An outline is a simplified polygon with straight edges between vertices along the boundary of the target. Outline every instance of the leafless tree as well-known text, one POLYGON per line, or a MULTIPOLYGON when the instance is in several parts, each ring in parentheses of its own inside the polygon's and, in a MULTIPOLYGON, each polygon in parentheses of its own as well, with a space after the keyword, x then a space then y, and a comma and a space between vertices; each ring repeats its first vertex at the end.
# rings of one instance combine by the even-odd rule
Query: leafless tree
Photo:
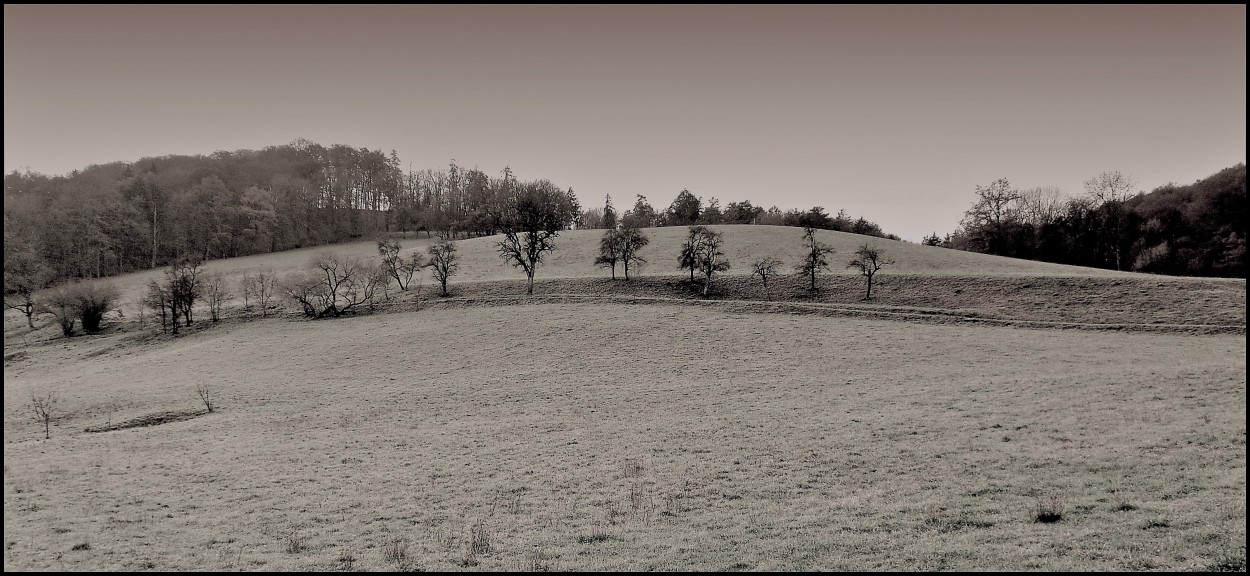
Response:
POLYGON ((698 254, 700 251, 699 243, 709 231, 706 226, 698 225, 688 226, 687 234, 687 238, 683 244, 679 256, 679 264, 678 269, 688 269, 690 272, 690 281, 693 282, 696 269, 698 269, 698 254))
POLYGON ((379 253, 382 257, 383 265, 389 277, 395 279, 401 291, 406 291, 411 283, 413 277, 421 269, 421 263, 415 251, 411 258, 405 259, 400 254, 401 247, 398 241, 391 239, 381 239, 377 243, 379 253))
POLYGON ((449 295, 447 287, 449 278, 457 272, 459 265, 456 243, 445 239, 428 247, 429 262, 434 278, 439 282, 441 289, 441 295, 445 297, 449 295))
POLYGON ((495 216, 495 228, 502 232, 504 238, 496 244, 500 257, 507 263, 521 269, 527 275, 527 294, 533 295, 533 286, 536 270, 546 256, 555 250, 555 240, 565 225, 565 219, 562 213, 562 204, 566 198, 563 193, 541 181, 523 184, 517 197, 495 216))
POLYGON ((159 315, 162 329, 162 333, 167 333, 170 325, 169 319, 172 313, 173 319, 172 325, 174 334, 178 334, 177 307, 172 302, 166 285, 152 279, 148 284, 148 288, 143 300, 143 305, 159 315))
POLYGON ((244 308, 247 309, 250 304, 249 300, 253 290, 252 285, 254 281, 254 277, 248 273, 244 273, 240 280, 240 293, 244 300, 244 308))
POLYGON ((800 274, 809 278, 809 291, 816 292, 816 279, 817 275, 829 269, 828 257, 834 253, 833 248, 815 239, 815 227, 805 227, 803 236, 804 246, 804 254, 802 262, 796 266, 796 271, 800 274))
POLYGON ((1105 223, 1109 240, 1107 249, 1115 260, 1117 271, 1122 269, 1125 220, 1128 217, 1123 205, 1132 195, 1137 183, 1135 179, 1118 171, 1108 171, 1098 175, 1085 181, 1085 188, 1091 203, 1105 212, 1105 223))
POLYGON ((373 306, 375 293, 386 280, 385 269, 359 258, 346 258, 332 252, 320 252, 312 260, 313 275, 297 276, 293 285, 288 287, 288 293, 302 304, 306 314, 314 317, 339 316, 360 305, 373 306), (316 282, 311 281, 315 276, 316 282))
POLYGON ((710 287, 715 273, 721 272, 729 269, 730 265, 723 252, 723 238, 721 233, 705 230, 697 242, 696 265, 705 279, 703 295, 707 296, 710 292, 710 287))
POLYGON ((753 275, 759 276, 762 280, 763 286, 767 293, 768 287, 768 279, 776 274, 777 268, 781 266, 783 262, 773 257, 770 256, 759 259, 753 263, 753 275))
POLYGON ((219 272, 214 272, 205 276, 202 280, 203 281, 200 297, 209 307, 212 322, 218 322, 220 318, 221 309, 225 301, 233 296, 229 290, 224 276, 219 272))
POLYGON ((864 242, 855 253, 855 257, 848 262, 847 268, 857 268, 866 279, 866 294, 864 300, 871 299, 873 280, 876 273, 886 266, 893 265, 895 261, 884 258, 884 250, 875 246, 870 247, 864 242))
POLYGON ((256 300, 260 309, 262 317, 266 317, 267 311, 272 304, 273 299, 275 295, 279 291, 278 278, 272 271, 266 270, 262 270, 254 276, 251 276, 249 290, 256 300))
POLYGON ((60 411, 59 399, 53 391, 46 391, 42 393, 36 393, 32 388, 31 393, 31 405, 34 415, 36 421, 43 424, 45 431, 45 439, 50 439, 50 424, 58 415, 60 411))
POLYGON ((192 258, 178 260, 165 272, 168 292, 171 300, 177 309, 173 319, 176 324, 179 313, 185 322, 186 326, 192 326, 194 303, 199 300, 202 287, 202 280, 200 276, 203 271, 199 260, 192 258))
POLYGON ((196 390, 197 394, 205 405, 208 412, 210 413, 214 412, 214 403, 212 399, 212 391, 210 386, 206 383, 201 383, 197 385, 196 390))
POLYGON ((624 269, 625 280, 629 281, 629 275, 631 264, 637 269, 647 265, 647 260, 637 253, 651 241, 640 229, 625 224, 619 231, 617 238, 620 256, 624 269))

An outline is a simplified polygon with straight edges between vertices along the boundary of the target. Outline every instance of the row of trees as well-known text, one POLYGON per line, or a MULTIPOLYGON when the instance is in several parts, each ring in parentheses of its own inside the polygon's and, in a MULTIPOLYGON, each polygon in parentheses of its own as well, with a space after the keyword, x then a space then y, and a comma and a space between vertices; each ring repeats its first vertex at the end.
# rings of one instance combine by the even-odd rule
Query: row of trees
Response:
POLYGON ((752 224, 803 227, 831 230, 895 239, 900 237, 884 233, 880 226, 863 218, 853 219, 843 210, 831 217, 820 205, 807 210, 791 209, 784 212, 775 205, 767 209, 752 204, 750 200, 731 202, 722 210, 719 200, 714 197, 706 202, 684 188, 665 211, 657 211, 642 194, 637 195, 633 208, 619 214, 613 206, 610 195, 605 196, 604 208, 590 208, 581 215, 579 228, 614 228, 621 225, 633 228, 727 224, 752 224))
MULTIPOLYGON (((678 270, 689 270, 689 281, 694 284, 696 273, 703 278, 703 296, 709 295, 714 275, 728 270, 731 266, 724 252, 724 236, 703 225, 692 225, 687 228, 687 235, 677 256, 678 270)), ((611 269, 615 280, 615 266, 619 261, 625 264, 625 280, 629 280, 628 271, 630 261, 637 267, 648 262, 636 253, 649 243, 649 239, 638 229, 627 224, 618 229, 607 230, 602 237, 595 264, 611 269)), ((811 293, 818 291, 817 276, 830 270, 829 258, 834 252, 834 248, 815 239, 816 228, 805 227, 802 238, 803 254, 794 272, 807 279, 811 293)), ((866 279, 866 300, 871 298, 873 279, 881 269, 895 263, 884 256, 884 249, 863 243, 846 266, 858 269, 866 279)), ((768 280, 778 275, 783 262, 772 256, 765 256, 752 263, 752 275, 760 277, 764 288, 768 289, 768 280)))
POLYGON ((1246 232, 1244 219, 1246 204, 1246 165, 1238 164, 1188 186, 1169 184, 1147 194, 1138 191, 1135 179, 1118 171, 1104 172, 1086 181, 1084 195, 1069 196, 1053 186, 1019 190, 1003 178, 975 188, 975 200, 956 231, 940 239, 935 233, 923 240, 927 244, 998 255, 1101 268, 1182 275, 1245 277, 1246 232))

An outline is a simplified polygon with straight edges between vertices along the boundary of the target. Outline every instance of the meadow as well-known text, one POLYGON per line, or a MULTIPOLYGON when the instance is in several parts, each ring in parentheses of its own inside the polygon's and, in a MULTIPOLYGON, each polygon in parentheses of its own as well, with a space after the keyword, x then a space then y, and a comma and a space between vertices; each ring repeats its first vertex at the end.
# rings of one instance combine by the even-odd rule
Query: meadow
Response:
MULTIPOLYGON (((131 311, 100 335, 62 340, 49 325, 32 332, 6 314, 4 382, 4 567, 10 570, 1245 570, 1245 281, 1156 277, 1028 262, 878 240, 899 261, 875 302, 859 302, 857 278, 839 271, 815 299, 783 282, 762 295, 747 274, 748 260, 798 243, 797 229, 724 226, 734 266, 714 302, 687 296, 668 262, 681 229, 653 230, 653 262, 634 284, 613 283, 589 264, 591 230, 566 235, 530 299, 484 238, 462 242, 464 269, 448 299, 406 293, 375 313, 313 322, 288 314, 263 320, 234 314, 174 339, 137 327, 131 311), (30 391, 56 390, 64 408, 48 439, 29 413, 30 391), (89 433, 157 414, 183 414, 186 420, 89 433), (216 410, 207 414, 195 388, 207 386, 216 410)), ((231 273, 302 266, 311 250, 209 263, 231 273)), ((828 232, 841 260, 864 237, 828 232)), ((368 255, 371 243, 337 247, 368 255)), ((142 274, 114 281, 141 288, 142 274)), ((405 253, 428 240, 404 240, 405 253)))

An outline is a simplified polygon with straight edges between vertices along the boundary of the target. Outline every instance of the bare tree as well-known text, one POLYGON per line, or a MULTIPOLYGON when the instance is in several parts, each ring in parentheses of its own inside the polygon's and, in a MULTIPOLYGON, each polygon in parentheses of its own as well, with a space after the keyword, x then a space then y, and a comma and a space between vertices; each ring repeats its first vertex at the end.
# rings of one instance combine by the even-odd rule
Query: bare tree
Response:
POLYGON ((503 233, 504 238, 496 244, 500 257, 509 264, 522 269, 527 277, 527 294, 533 295, 533 283, 537 267, 542 263, 544 257, 555 250, 555 241, 565 224, 562 208, 565 197, 563 193, 541 181, 524 184, 516 198, 500 213, 495 216, 495 227, 503 233))
POLYGON ((619 231, 617 236, 620 258, 623 264, 625 280, 629 281, 629 274, 631 263, 637 269, 644 266, 648 263, 645 258, 641 257, 638 253, 642 248, 649 244, 649 239, 640 229, 626 224, 619 231))
POLYGON ((36 299, 36 292, 46 287, 52 275, 51 271, 44 265, 31 245, 18 242, 10 242, 6 233, 4 247, 4 307, 20 311, 26 318, 29 328, 34 329, 33 316, 40 312, 41 308, 36 299))
POLYGON ((210 413, 214 412, 214 404, 212 398, 212 391, 210 386, 206 383, 201 383, 197 385, 196 390, 197 394, 205 405, 208 412, 210 413))
POLYGON ((763 286, 767 293, 768 287, 768 279, 776 274, 777 268, 782 265, 782 261, 770 256, 759 259, 753 263, 753 275, 759 276, 762 280, 763 286))
POLYGON ((209 306, 211 319, 214 323, 220 321, 220 313, 224 302, 233 296, 229 290, 224 276, 219 272, 214 272, 205 276, 202 280, 202 289, 199 297, 209 306))
POLYGON ((193 321, 193 311, 194 303, 200 299, 200 293, 202 289, 202 281, 200 277, 203 271, 199 260, 194 258, 177 260, 170 268, 165 271, 167 287, 171 301, 177 308, 173 320, 177 323, 177 316, 180 314, 184 321, 186 326, 191 326, 193 321))
POLYGON ((415 251, 410 259, 403 258, 400 254, 400 243, 394 240, 382 239, 377 242, 378 251, 382 258, 384 268, 389 277, 395 279, 402 292, 406 291, 411 283, 413 277, 422 267, 415 251))
POLYGON ((297 278, 295 290, 288 292, 303 305, 306 314, 318 318, 329 316, 340 316, 358 306, 365 305, 372 308, 376 291, 386 280, 385 270, 379 266, 371 264, 359 258, 346 258, 332 252, 322 252, 315 255, 310 264, 313 269, 313 275, 297 278), (300 298, 299 293, 310 296, 310 299, 300 298), (310 281, 313 277, 317 278, 316 284, 310 281))
POLYGON ((246 310, 249 306, 249 298, 251 295, 253 290, 252 285, 254 281, 254 277, 248 273, 244 273, 240 280, 240 293, 244 300, 244 309, 246 310))
POLYGON ((715 273, 730 269, 730 263, 725 259, 725 255, 722 250, 723 246, 723 239, 721 233, 705 230, 701 235, 696 244, 698 250, 696 254, 696 265, 705 279, 703 295, 707 296, 710 292, 710 287, 715 273))
POLYGON ((459 265, 455 241, 443 240, 428 247, 429 261, 428 265, 431 267, 434 278, 439 282, 441 289, 441 295, 445 297, 449 295, 447 287, 448 279, 457 272, 459 265))
POLYGON ((31 393, 31 406, 34 413, 34 417, 37 422, 42 423, 45 429, 45 439, 50 439, 50 424, 58 415, 60 411, 59 403, 59 399, 53 391, 46 391, 42 394, 36 393, 32 388, 31 393))
POLYGON ((693 282, 696 269, 698 269, 698 255, 700 251, 699 243, 709 231, 706 226, 698 225, 688 227, 688 234, 679 254, 679 264, 678 269, 689 269, 690 273, 690 281, 693 282))
POLYGON ((273 299, 275 295, 279 290, 279 285, 277 276, 271 271, 267 270, 263 270, 251 278, 249 290, 255 298, 261 311, 262 318, 266 317, 267 311, 272 304, 273 299))
POLYGON ((1118 171, 1108 171, 1098 175, 1085 181, 1085 188, 1089 198, 1096 208, 1101 208, 1105 214, 1105 223, 1110 241, 1107 249, 1115 261, 1117 271, 1122 269, 1125 220, 1127 215, 1123 205, 1126 200, 1130 198, 1137 183, 1135 179, 1118 171))
POLYGON ((611 269, 612 279, 615 280, 615 268, 621 258, 619 251, 620 247, 619 237, 620 233, 614 229, 610 228, 605 230, 600 239, 599 246, 599 253, 594 262, 595 265, 611 269))
POLYGON ((855 253, 855 257, 848 262, 847 268, 857 268, 866 279, 866 293, 864 300, 871 299, 873 280, 876 273, 886 266, 893 265, 895 261, 884 258, 884 250, 875 246, 870 247, 864 242, 855 253))
POLYGON ((174 334, 178 334, 177 307, 173 304, 168 291, 167 286, 152 279, 148 284, 148 289, 143 299, 143 305, 159 314, 162 329, 162 333, 168 333, 169 321, 172 313, 173 320, 172 324, 174 334))
POLYGON ((809 278, 809 291, 816 292, 816 279, 817 275, 829 269, 828 257, 834 253, 833 248, 815 239, 815 227, 805 227, 803 236, 804 246, 804 254, 802 262, 796 266, 796 271, 800 274, 809 278))

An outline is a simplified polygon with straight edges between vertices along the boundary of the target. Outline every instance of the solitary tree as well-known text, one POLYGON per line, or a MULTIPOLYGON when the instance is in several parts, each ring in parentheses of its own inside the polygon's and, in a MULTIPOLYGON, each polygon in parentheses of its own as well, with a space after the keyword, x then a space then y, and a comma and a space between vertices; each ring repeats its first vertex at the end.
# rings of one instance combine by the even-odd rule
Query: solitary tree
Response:
POLYGON ((693 282, 698 260, 697 256, 700 250, 699 243, 709 231, 705 226, 700 225, 688 226, 688 231, 687 238, 683 244, 679 256, 679 264, 678 269, 688 269, 690 272, 690 280, 693 282))
POLYGON ((753 263, 753 275, 759 276, 762 280, 763 286, 767 293, 768 287, 768 279, 776 274, 777 268, 782 265, 781 261, 772 257, 765 257, 758 260, 753 263))
POLYGON ((619 251, 620 247, 619 237, 621 232, 612 228, 608 228, 604 232, 600 239, 599 246, 599 253, 594 261, 594 265, 611 269, 612 279, 615 280, 615 268, 621 258, 619 251))
POLYGON ((429 261, 428 266, 431 267, 434 278, 439 282, 441 289, 441 295, 445 297, 449 295, 447 287, 448 279, 455 274, 459 266, 455 242, 447 240, 443 240, 428 247, 429 261))
POLYGON ((617 236, 620 257, 624 267, 625 280, 629 281, 629 273, 631 264, 637 269, 645 265, 648 261, 637 253, 649 243, 649 238, 638 228, 626 225, 622 228, 617 236))
POLYGON ((533 282, 537 267, 542 263, 544 257, 556 249, 554 241, 564 227, 564 218, 562 212, 563 194, 557 189, 547 186, 545 181, 523 184, 517 197, 496 218, 496 228, 502 231, 504 238, 496 244, 499 254, 506 263, 522 269, 527 277, 527 294, 533 295, 533 282))
POLYGON ((797 273, 809 277, 809 291, 816 292, 816 276, 829 269, 828 257, 834 253, 833 248, 821 242, 817 241, 814 237, 815 228, 809 226, 804 228, 803 240, 804 252, 803 260, 796 267, 797 273))
POLYGON ((884 250, 875 246, 870 247, 864 242, 855 253, 855 257, 848 262, 847 267, 858 269, 866 279, 866 293, 864 300, 870 300, 874 275, 884 267, 895 263, 894 261, 884 258, 884 250))
POLYGON ((50 422, 55 419, 59 412, 59 399, 53 391, 46 391, 41 394, 35 392, 32 388, 31 393, 31 406, 34 413, 35 420, 43 425, 45 429, 45 439, 50 439, 50 422))
POLYGON ((722 250, 723 246, 723 239, 720 233, 705 230, 697 244, 698 248, 696 255, 696 265, 705 278, 703 293, 704 297, 708 295, 714 274, 729 269, 730 265, 726 259, 722 250))

